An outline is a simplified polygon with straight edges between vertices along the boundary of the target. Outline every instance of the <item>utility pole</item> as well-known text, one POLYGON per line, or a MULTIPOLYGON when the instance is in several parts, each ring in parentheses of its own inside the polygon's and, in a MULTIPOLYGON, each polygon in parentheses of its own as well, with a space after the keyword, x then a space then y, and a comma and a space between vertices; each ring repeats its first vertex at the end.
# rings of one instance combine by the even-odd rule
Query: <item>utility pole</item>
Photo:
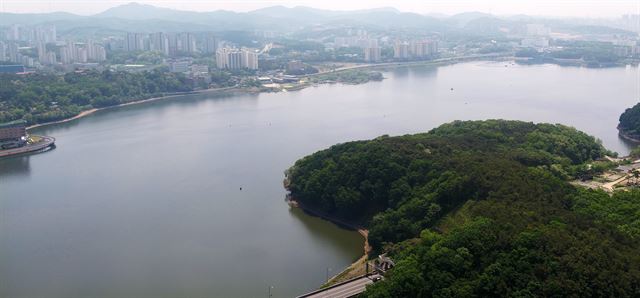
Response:
POLYGON ((331 269, 332 268, 328 267, 326 269, 326 281, 328 284, 329 280, 329 271, 331 271, 331 269))
POLYGON ((268 288, 268 298, 271 298, 272 296, 271 290, 275 287, 270 285, 268 288))

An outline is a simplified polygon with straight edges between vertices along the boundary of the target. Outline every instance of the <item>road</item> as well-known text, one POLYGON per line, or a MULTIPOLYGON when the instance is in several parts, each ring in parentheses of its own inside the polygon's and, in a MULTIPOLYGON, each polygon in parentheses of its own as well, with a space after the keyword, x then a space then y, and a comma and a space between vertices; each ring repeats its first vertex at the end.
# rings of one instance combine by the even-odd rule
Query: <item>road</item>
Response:
POLYGON ((625 180, 629 179, 630 175, 626 175, 614 181, 607 183, 601 186, 607 191, 612 192, 614 191, 615 184, 616 185, 620 183, 625 180))
POLYGON ((360 278, 356 279, 324 289, 315 291, 311 293, 300 296, 297 298, 319 298, 323 297, 340 298, 347 298, 361 293, 365 291, 367 285, 374 283, 374 279, 382 278, 379 274, 375 274, 370 276, 364 276, 360 278))

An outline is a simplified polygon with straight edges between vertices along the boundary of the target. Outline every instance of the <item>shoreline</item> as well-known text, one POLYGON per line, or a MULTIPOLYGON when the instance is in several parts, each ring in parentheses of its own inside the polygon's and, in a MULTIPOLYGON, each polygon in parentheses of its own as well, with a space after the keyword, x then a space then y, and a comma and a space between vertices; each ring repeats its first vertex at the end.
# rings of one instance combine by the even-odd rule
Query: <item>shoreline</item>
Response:
POLYGON ((635 143, 640 144, 640 139, 635 138, 625 133, 624 129, 623 129, 618 126, 617 128, 619 133, 619 136, 628 141, 635 143))
POLYGON ((42 123, 34 124, 26 128, 26 130, 30 130, 41 127, 64 123, 79 119, 90 115, 94 113, 99 111, 128 106, 142 104, 150 102, 182 96, 196 94, 211 92, 228 91, 233 91, 234 89, 241 90, 243 89, 237 86, 231 86, 233 87, 214 88, 190 91, 174 93, 167 95, 154 97, 135 101, 128 102, 110 106, 98 108, 94 108, 87 110, 83 111, 76 115, 71 117, 59 120, 42 123))
POLYGON ((356 224, 350 223, 344 221, 325 214, 312 208, 308 207, 291 197, 288 197, 286 200, 290 207, 302 209, 308 215, 317 217, 334 224, 341 228, 356 231, 364 238, 363 249, 363 255, 361 256, 344 269, 330 277, 327 282, 319 288, 323 288, 331 285, 334 283, 339 282, 346 278, 346 279, 353 278, 348 274, 353 271, 357 271, 360 267, 368 261, 369 253, 373 250, 368 240, 368 235, 369 231, 364 227, 356 224))
POLYGON ((0 158, 7 158, 19 155, 23 155, 28 154, 40 152, 42 150, 48 149, 55 148, 55 138, 47 136, 36 136, 41 139, 35 143, 30 144, 20 147, 8 149, 4 149, 0 150, 0 158))
MULTIPOLYGON (((458 57, 444 58, 432 60, 382 63, 374 64, 365 64, 346 67, 324 72, 302 76, 299 78, 307 78, 315 76, 352 70, 362 70, 382 68, 390 68, 433 65, 435 66, 451 64, 496 58, 514 58, 509 55, 502 55, 491 54, 487 55, 458 57)), ((237 86, 217 88, 212 88, 192 91, 178 92, 167 95, 123 103, 107 107, 95 108, 83 111, 76 115, 71 117, 59 120, 35 124, 31 125, 25 129, 29 130, 46 126, 65 123, 85 117, 99 111, 132 105, 140 104, 176 97, 193 94, 197 94, 210 92, 231 91, 237 91, 249 93, 262 93, 268 91, 255 91, 249 90, 250 88, 243 87, 237 86)), ((313 84, 306 84, 298 86, 289 91, 298 91, 313 86, 313 84)))
POLYGON ((339 72, 351 70, 386 68, 407 67, 415 66, 438 65, 444 65, 474 61, 479 61, 487 59, 505 58, 515 60, 516 57, 511 53, 494 53, 490 54, 471 55, 467 56, 455 57, 440 58, 432 60, 407 61, 393 62, 388 62, 369 64, 360 64, 334 69, 334 70, 305 75, 304 77, 310 77, 339 72))

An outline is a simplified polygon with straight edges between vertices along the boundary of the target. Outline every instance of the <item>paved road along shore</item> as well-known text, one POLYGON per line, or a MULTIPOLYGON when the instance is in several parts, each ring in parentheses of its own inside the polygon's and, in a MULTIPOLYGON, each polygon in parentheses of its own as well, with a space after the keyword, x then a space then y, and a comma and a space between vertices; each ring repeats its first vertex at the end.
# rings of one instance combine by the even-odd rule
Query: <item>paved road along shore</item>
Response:
POLYGON ((367 285, 372 284, 381 277, 379 274, 372 274, 374 275, 364 276, 339 284, 323 289, 312 292, 298 297, 299 298, 329 297, 336 298, 346 298, 354 296, 361 293, 365 291, 367 285))

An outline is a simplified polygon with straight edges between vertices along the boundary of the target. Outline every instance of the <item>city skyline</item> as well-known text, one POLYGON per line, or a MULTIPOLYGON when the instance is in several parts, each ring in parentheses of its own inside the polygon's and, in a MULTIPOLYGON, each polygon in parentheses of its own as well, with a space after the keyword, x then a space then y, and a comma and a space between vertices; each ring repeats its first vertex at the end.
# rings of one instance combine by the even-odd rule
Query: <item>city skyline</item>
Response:
POLYGON ((538 16, 567 17, 586 17, 605 18, 618 17, 625 14, 640 14, 640 2, 632 0, 618 0, 610 1, 598 0, 586 1, 558 0, 554 1, 548 0, 537 1, 529 0, 519 1, 497 0, 481 1, 459 0, 448 1, 438 0, 416 1, 393 1, 387 0, 355 1, 349 2, 330 0, 321 3, 306 0, 266 0, 232 1, 227 0, 215 1, 202 1, 198 0, 182 1, 169 0, 111 1, 98 0, 84 1, 72 0, 54 1, 32 0, 0 0, 0 12, 19 13, 45 13, 62 11, 82 15, 91 15, 99 13, 111 8, 133 2, 172 9, 203 12, 221 10, 227 10, 239 12, 245 12, 267 7, 279 5, 288 7, 305 6, 321 9, 342 10, 346 11, 350 10, 369 9, 384 7, 392 7, 404 12, 411 12, 423 14, 440 14, 451 15, 459 13, 474 11, 499 15, 511 15, 524 14, 538 16))

